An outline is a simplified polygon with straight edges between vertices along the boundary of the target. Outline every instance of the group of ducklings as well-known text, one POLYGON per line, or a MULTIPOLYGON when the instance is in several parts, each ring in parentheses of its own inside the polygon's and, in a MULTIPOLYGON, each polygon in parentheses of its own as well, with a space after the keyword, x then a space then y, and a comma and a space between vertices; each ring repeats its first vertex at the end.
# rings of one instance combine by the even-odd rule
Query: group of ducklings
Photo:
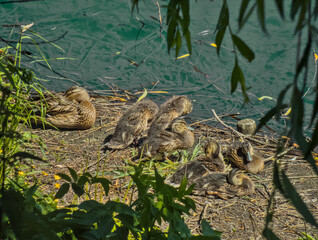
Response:
MULTIPOLYGON (((122 116, 119 120, 114 133, 109 142, 105 144, 107 148, 114 149, 124 149, 134 142, 137 143, 140 138, 146 137, 141 145, 141 152, 147 157, 151 157, 156 160, 167 159, 171 154, 177 150, 187 150, 193 146, 195 139, 193 132, 182 117, 192 111, 193 106, 191 100, 185 96, 173 96, 165 102, 159 107, 151 100, 145 99, 132 105, 122 116)), ((200 193, 205 193, 209 192, 223 197, 248 195, 254 193, 254 185, 251 179, 242 173, 241 170, 256 174, 264 169, 264 163, 261 157, 255 153, 252 145, 248 142, 240 142, 233 144, 227 145, 223 150, 219 143, 214 140, 209 140, 205 147, 205 156, 200 156, 197 160, 188 162, 179 168, 172 176, 167 179, 167 183, 178 186, 185 176, 190 184, 194 184, 194 191, 200 193), (234 168, 230 173, 224 173, 226 167, 223 156, 224 152, 234 168)))
MULTIPOLYGON (((166 159, 177 150, 187 150, 193 146, 195 139, 193 131, 181 117, 191 112, 193 107, 191 100, 186 96, 173 96, 160 106, 148 99, 144 99, 135 103, 127 110, 124 113, 116 125, 115 131, 110 140, 105 146, 111 149, 124 149, 133 143, 137 144, 138 140, 146 136, 141 146, 142 151, 146 157, 151 157, 157 160, 166 159)), ((263 170, 264 164, 262 157, 256 154, 252 146, 248 141, 240 142, 236 142, 225 147, 214 140, 209 140, 205 147, 205 155, 187 163, 182 166, 171 176, 166 180, 170 185, 179 185, 184 176, 188 179, 188 184, 195 184, 194 190, 199 193, 214 193, 224 197, 248 195, 254 193, 254 185, 250 178, 242 173, 241 170, 255 174, 263 170), (223 172, 226 170, 223 154, 225 154, 230 163, 234 168, 228 174, 223 172)), ((90 101, 89 93, 83 88, 74 85, 63 94, 50 94, 45 97, 47 107, 45 119, 45 124, 51 126, 61 129, 88 129, 94 125, 96 118, 96 110, 90 101)), ((38 121, 42 123, 39 117, 38 121)))
POLYGON ((170 154, 179 149, 187 149, 193 146, 194 142, 194 133, 188 128, 187 124, 183 119, 179 117, 189 113, 192 111, 192 102, 187 96, 173 96, 159 107, 153 101, 146 99, 140 101, 134 104, 131 108, 127 110, 119 120, 114 133, 109 142, 105 144, 107 148, 116 149, 123 149, 130 145, 131 143, 136 142, 146 133, 147 137, 142 144, 145 155, 149 157, 153 157, 158 160, 167 158, 170 154))

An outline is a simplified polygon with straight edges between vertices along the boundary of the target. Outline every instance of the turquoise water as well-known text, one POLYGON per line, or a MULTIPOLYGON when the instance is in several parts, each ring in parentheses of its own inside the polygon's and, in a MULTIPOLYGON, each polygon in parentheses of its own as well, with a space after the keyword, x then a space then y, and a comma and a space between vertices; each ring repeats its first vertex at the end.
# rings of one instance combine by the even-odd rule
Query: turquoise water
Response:
MULTIPOLYGON (((168 55, 165 37, 168 26, 164 25, 160 34, 160 23, 150 16, 158 18, 158 8, 154 1, 141 1, 139 12, 131 15, 130 0, 102 1, 84 0, 62 1, 56 0, 6 4, 0 5, 1 24, 34 24, 31 29, 48 40, 58 40, 53 43, 65 50, 62 51, 49 44, 41 44, 40 47, 51 66, 60 76, 25 58, 25 64, 35 70, 38 77, 47 80, 44 84, 47 88, 58 91, 64 90, 76 82, 97 93, 102 92, 110 94, 109 89, 116 86, 134 92, 148 90, 165 91, 169 94, 148 94, 160 103, 169 96, 175 94, 187 94, 194 102, 194 110, 190 117, 194 119, 207 119, 213 117, 211 111, 212 107, 218 114, 241 113, 241 117, 251 117, 258 120, 276 102, 270 99, 258 100, 260 96, 268 96, 275 99, 283 88, 293 80, 296 49, 296 39, 293 35, 293 25, 286 21, 281 21, 273 1, 266 3, 266 18, 269 35, 262 34, 255 16, 238 35, 255 51, 256 59, 250 64, 241 57, 239 63, 244 73, 251 103, 242 107, 243 100, 240 90, 230 95, 230 81, 234 60, 231 42, 227 34, 219 58, 216 49, 210 45, 214 40, 214 30, 216 26, 220 7, 223 1, 205 1, 199 2, 191 1, 191 28, 193 51, 191 58, 187 57, 175 60, 173 51, 168 55), (130 61, 136 62, 139 66, 132 65, 130 61), (53 60, 57 58, 67 58, 62 60, 53 60), (63 79, 60 75, 64 76, 68 79, 63 79)), ((235 31, 240 1, 230 0, 231 20, 235 31)), ((32 58, 41 56, 39 52, 33 45, 28 45, 23 48, 33 53, 32 58)), ((11 28, 1 27, 1 36, 8 40, 11 28)), ((309 76, 309 83, 313 76, 314 63, 313 59, 309 76)), ((312 99, 308 94, 307 106, 312 105, 312 99)), ((161 8, 164 23, 166 18, 165 9, 161 8)), ((188 54, 185 46, 181 51, 180 55, 188 54)), ((34 37, 38 42, 43 40, 34 37)), ((28 38, 24 42, 31 42, 28 38)))

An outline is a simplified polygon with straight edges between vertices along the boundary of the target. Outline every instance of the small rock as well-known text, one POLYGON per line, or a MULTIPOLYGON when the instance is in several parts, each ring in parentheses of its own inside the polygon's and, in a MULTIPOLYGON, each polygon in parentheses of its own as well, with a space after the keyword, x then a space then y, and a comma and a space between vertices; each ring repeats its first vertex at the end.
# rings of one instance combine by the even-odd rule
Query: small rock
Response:
POLYGON ((237 124, 237 130, 242 133, 245 134, 246 134, 250 135, 254 133, 256 129, 256 124, 254 120, 252 119, 244 119, 240 120, 237 124))

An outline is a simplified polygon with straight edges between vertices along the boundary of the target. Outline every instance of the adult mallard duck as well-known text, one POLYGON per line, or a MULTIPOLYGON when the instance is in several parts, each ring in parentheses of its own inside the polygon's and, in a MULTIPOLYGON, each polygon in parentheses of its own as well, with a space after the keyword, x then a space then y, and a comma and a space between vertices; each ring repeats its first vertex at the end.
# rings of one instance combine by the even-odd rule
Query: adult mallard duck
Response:
POLYGON ((212 195, 216 195, 222 198, 226 199, 231 197, 238 196, 249 195, 254 193, 254 185, 250 178, 240 172, 236 168, 231 170, 229 174, 214 172, 208 174, 200 178, 197 178, 194 182, 194 193, 201 195, 204 194, 212 195))
POLYGON ((150 135, 144 144, 144 151, 146 151, 145 155, 151 157, 155 157, 156 160, 166 159, 170 155, 177 150, 184 150, 189 148, 193 146, 194 142, 194 135, 192 131, 188 127, 185 120, 178 118, 173 121, 171 127, 171 131, 167 130, 163 130, 159 131, 156 135, 150 135))
POLYGON ((246 170, 247 172, 255 174, 261 172, 264 168, 264 162, 262 157, 256 153, 255 152, 250 142, 247 141, 242 144, 242 146, 237 149, 231 149, 228 154, 228 158, 230 162, 233 166, 243 170, 246 170))
MULTIPOLYGON (((64 94, 51 94, 45 97, 45 100, 47 104, 46 114, 45 119, 46 123, 45 124, 47 128, 53 126, 59 129, 76 129, 83 130, 92 127, 95 122, 96 118, 96 111, 95 107, 91 104, 89 95, 87 91, 83 88, 77 86, 73 86, 67 90, 64 94)), ((35 121, 37 125, 42 122, 39 117, 35 121)), ((38 102, 35 104, 39 104, 39 100, 38 102)))
POLYGON ((123 149, 130 145, 134 140, 138 140, 142 133, 147 130, 148 124, 154 117, 158 111, 158 105, 149 99, 145 99, 141 101, 136 103, 126 111, 123 115, 119 120, 114 133, 110 141, 104 145, 107 147, 114 149, 123 149))
POLYGON ((173 96, 165 102, 160 106, 159 111, 156 116, 152 123, 148 132, 148 136, 155 135, 160 131, 165 129, 168 128, 173 120, 179 117, 187 114, 191 112, 193 107, 191 100, 186 96, 173 96))
POLYGON ((221 154, 221 150, 219 144, 213 140, 209 140, 205 147, 205 156, 200 157, 193 161, 187 163, 176 171, 167 181, 171 185, 177 186, 182 182, 183 176, 187 178, 189 184, 192 184, 196 179, 201 177, 212 172, 224 172, 225 166, 223 159, 223 155, 221 154))

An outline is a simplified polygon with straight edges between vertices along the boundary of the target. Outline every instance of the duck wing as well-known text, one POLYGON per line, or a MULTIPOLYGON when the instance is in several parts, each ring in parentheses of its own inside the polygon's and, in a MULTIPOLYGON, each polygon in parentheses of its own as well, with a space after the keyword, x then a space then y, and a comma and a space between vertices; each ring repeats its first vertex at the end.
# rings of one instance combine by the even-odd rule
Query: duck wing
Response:
POLYGON ((203 162, 197 161, 192 161, 187 163, 178 169, 167 181, 169 183, 173 185, 179 185, 184 177, 186 177, 188 182, 188 184, 192 184, 196 179, 201 177, 209 173, 209 171, 206 167, 203 162))

